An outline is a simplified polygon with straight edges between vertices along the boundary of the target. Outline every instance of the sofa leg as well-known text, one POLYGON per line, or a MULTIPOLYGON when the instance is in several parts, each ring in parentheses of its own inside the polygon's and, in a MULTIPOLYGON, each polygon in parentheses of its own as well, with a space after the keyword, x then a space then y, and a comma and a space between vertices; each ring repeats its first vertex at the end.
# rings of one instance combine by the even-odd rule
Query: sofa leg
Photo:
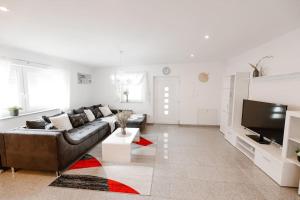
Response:
POLYGON ((11 172, 13 177, 15 177, 15 168, 13 167, 11 167, 11 172))
POLYGON ((57 177, 61 176, 61 172, 60 171, 56 171, 56 175, 57 177))

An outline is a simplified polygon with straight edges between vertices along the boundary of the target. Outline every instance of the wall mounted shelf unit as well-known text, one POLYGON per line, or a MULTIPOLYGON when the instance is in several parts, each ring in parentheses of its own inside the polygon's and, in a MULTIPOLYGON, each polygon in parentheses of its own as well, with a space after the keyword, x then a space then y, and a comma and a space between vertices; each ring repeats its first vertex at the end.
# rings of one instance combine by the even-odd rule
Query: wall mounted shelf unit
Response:
POLYGON ((296 72, 292 73, 283 74, 273 75, 269 75, 263 76, 252 78, 251 77, 251 81, 262 81, 273 80, 271 79, 275 80, 286 79, 296 78, 300 78, 300 72, 296 72))

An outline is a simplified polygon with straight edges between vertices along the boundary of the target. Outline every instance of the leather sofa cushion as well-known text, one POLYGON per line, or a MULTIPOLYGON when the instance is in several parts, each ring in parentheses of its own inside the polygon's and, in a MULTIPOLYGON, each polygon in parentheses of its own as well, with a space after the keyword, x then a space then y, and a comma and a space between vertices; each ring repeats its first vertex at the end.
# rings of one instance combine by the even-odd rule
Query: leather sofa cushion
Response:
POLYGON ((146 115, 144 114, 141 116, 139 116, 133 119, 130 119, 129 117, 127 125, 140 125, 144 123, 145 123, 146 117, 146 115))
POLYGON ((64 134, 67 141, 72 144, 79 144, 86 140, 88 138, 100 131, 109 128, 107 122, 103 122, 99 120, 95 120, 77 128, 70 130, 64 134))

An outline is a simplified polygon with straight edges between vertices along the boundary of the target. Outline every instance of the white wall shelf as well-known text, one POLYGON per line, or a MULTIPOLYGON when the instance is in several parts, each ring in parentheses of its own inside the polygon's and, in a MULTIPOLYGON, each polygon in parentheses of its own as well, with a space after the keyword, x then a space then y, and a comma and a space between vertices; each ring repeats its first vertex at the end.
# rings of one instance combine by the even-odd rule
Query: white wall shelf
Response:
POLYGON ((260 81, 276 79, 278 80, 279 79, 285 79, 296 78, 300 78, 300 72, 295 72, 293 73, 282 74, 274 75, 269 75, 257 77, 251 79, 251 81, 260 81))

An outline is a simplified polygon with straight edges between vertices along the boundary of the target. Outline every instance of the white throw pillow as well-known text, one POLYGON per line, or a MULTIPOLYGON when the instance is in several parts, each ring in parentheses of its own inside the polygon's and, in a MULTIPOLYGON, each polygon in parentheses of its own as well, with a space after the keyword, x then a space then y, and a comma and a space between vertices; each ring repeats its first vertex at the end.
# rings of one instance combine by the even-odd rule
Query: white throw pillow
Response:
POLYGON ((58 129, 63 130, 67 130, 67 131, 73 128, 69 118, 67 114, 63 114, 58 116, 52 117, 50 117, 49 120, 51 121, 52 125, 58 129))
POLYGON ((88 116, 87 117, 90 122, 95 120, 95 116, 94 115, 90 109, 86 109, 85 111, 84 109, 84 113, 88 116))
POLYGON ((108 106, 103 106, 105 107, 99 107, 100 110, 103 116, 105 117, 113 114, 108 106))

